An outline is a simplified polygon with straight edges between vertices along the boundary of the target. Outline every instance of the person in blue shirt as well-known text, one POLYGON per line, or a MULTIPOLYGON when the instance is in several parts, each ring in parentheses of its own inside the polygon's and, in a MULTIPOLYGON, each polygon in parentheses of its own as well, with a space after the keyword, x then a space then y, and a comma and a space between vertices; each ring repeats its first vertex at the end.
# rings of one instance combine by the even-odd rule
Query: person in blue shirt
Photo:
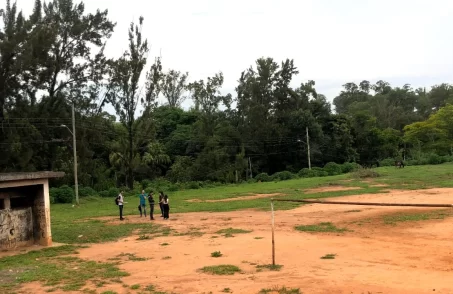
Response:
POLYGON ((142 217, 142 213, 144 213, 145 218, 146 216, 146 201, 147 195, 146 195, 144 190, 141 191, 143 192, 139 195, 140 201, 139 209, 140 213, 140 217, 142 217))

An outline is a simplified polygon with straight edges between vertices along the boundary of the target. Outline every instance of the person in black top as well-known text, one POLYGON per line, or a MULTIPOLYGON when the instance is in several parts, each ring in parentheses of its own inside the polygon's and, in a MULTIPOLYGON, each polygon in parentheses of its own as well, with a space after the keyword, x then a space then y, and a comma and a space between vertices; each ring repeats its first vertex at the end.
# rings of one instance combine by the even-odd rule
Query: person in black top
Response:
POLYGON ((163 202, 164 218, 165 219, 169 219, 169 209, 170 211, 169 204, 169 200, 167 195, 165 195, 162 202, 163 202))
POLYGON ((148 200, 150 207, 150 220, 154 220, 153 214, 154 210, 154 206, 155 202, 153 198, 153 191, 151 191, 148 195, 148 200))
POLYGON ((161 212, 161 217, 165 217, 164 216, 163 201, 164 195, 162 191, 160 191, 159 194, 159 204, 161 212))

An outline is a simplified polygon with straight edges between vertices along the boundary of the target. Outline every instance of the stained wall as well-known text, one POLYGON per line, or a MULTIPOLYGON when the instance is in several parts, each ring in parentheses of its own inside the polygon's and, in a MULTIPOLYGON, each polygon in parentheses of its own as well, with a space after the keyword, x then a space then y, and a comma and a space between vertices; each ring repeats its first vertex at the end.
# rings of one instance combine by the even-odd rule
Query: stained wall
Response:
POLYGON ((10 183, 0 182, 0 249, 9 249, 36 244, 47 246, 52 244, 50 224, 50 209, 48 183, 44 178, 40 180, 33 180, 15 181, 10 183))

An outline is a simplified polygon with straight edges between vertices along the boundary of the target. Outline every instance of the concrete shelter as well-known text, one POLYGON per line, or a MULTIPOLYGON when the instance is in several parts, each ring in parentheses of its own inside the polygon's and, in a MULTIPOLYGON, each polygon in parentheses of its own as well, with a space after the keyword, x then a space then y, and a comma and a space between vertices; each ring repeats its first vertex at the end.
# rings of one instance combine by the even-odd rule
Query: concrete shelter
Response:
POLYGON ((52 245, 51 228, 49 187, 48 180, 51 178, 57 178, 65 176, 63 172, 47 172, 0 173, 0 249, 4 250, 36 244, 47 246, 52 245))

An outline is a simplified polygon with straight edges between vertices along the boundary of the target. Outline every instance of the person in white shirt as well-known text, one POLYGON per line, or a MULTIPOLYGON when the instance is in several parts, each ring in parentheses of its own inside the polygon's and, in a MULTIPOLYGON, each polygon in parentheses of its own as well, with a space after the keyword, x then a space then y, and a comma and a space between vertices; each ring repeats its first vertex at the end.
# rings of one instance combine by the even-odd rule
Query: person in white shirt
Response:
POLYGON ((123 212, 124 198, 122 194, 125 192, 122 191, 118 196, 118 204, 120 216, 120 220, 124 220, 123 216, 123 212))

